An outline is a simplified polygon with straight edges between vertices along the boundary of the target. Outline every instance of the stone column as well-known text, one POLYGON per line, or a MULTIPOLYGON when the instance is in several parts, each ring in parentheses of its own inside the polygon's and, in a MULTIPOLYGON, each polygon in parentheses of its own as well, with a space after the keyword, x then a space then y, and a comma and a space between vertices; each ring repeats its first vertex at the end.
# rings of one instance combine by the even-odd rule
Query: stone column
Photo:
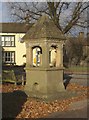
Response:
POLYGON ((58 45, 57 52, 56 63, 56 67, 63 67, 63 47, 60 43, 60 45, 58 45))
POLYGON ((47 68, 49 67, 49 50, 48 43, 44 43, 44 45, 42 47, 42 67, 47 68))
POLYGON ((26 50, 26 63, 27 65, 26 64, 27 67, 32 66, 32 50, 31 46, 28 46, 26 50))

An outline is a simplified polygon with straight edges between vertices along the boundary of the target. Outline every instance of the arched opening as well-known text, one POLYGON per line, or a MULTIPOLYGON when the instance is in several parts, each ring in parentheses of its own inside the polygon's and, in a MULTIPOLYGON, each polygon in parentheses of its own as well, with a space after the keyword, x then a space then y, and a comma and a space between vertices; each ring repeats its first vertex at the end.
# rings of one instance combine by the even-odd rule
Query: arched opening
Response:
POLYGON ((33 57, 33 65, 34 67, 38 67, 41 66, 42 62, 42 48, 38 46, 34 46, 32 49, 33 57))
POLYGON ((55 67, 56 66, 56 62, 57 50, 57 46, 56 45, 52 45, 49 51, 49 63, 50 67, 55 67))

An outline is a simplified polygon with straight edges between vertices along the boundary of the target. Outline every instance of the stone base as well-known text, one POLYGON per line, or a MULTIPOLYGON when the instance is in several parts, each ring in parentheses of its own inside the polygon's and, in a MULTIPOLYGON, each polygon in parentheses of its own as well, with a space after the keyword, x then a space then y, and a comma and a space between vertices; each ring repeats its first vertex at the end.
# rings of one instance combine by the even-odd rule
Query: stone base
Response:
POLYGON ((46 69, 34 69, 36 68, 32 69, 26 70, 26 83, 25 87, 26 91, 27 91, 31 92, 30 91, 34 92, 38 91, 37 92, 46 93, 50 92, 48 93, 53 93, 55 92, 56 94, 56 91, 59 92, 65 91, 65 88, 63 84, 63 69, 50 69, 52 68, 48 69, 44 70, 46 69))
POLYGON ((33 69, 29 68, 31 69, 27 69, 26 72, 26 82, 27 80, 25 87, 25 92, 29 97, 33 97, 38 98, 44 100, 54 100, 60 98, 65 97, 65 95, 63 96, 61 95, 65 94, 66 91, 64 86, 63 83, 63 69, 57 68, 53 69, 55 68, 44 69, 38 68, 40 69, 34 69, 36 68, 33 69))
POLYGON ((73 92, 67 91, 66 90, 62 92, 50 93, 45 94, 37 92, 35 93, 27 91, 24 92, 28 95, 28 97, 34 98, 38 100, 47 101, 61 100, 62 100, 73 97, 79 95, 75 92, 73 92))

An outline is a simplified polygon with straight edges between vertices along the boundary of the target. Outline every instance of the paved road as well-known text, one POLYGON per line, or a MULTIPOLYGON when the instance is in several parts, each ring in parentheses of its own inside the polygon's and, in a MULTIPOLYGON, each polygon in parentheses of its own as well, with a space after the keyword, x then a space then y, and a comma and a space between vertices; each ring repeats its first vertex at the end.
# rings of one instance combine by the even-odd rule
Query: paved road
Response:
MULTIPOLYGON (((89 117, 88 114, 89 107, 88 109, 89 103, 89 99, 88 101, 85 99, 80 101, 74 102, 69 106, 69 107, 67 111, 63 112, 57 112, 53 113, 46 117, 49 118, 88 118, 89 117)), ((77 73, 69 74, 71 73, 67 74, 69 73, 65 74, 64 78, 64 82, 72 83, 76 83, 80 85, 87 86, 89 86, 89 84, 86 83, 88 83, 89 75, 89 74, 85 73, 79 73, 75 74, 77 73)))
POLYGON ((52 113, 49 117, 48 115, 48 118, 87 118, 87 108, 85 107, 79 110, 75 110, 63 112, 59 113, 61 112, 52 113))
POLYGON ((88 105, 89 107, 88 103, 89 103, 86 99, 84 100, 72 103, 67 111, 63 112, 56 112, 49 115, 48 118, 87 118, 88 116, 88 105))
POLYGON ((66 73, 64 79, 65 82, 74 83, 75 83, 85 86, 89 86, 88 82, 89 78, 89 74, 85 73, 76 73, 78 74, 74 73, 66 73))

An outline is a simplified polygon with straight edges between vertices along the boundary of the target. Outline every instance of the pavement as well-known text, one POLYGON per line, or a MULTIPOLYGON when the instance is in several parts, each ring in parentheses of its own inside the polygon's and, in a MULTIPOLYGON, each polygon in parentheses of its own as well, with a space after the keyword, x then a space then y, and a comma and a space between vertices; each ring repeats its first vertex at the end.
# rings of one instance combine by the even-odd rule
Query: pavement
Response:
MULTIPOLYGON (((81 100, 76 102, 71 103, 68 109, 68 110, 61 112, 57 112, 53 113, 46 117, 49 118, 89 118, 88 113, 89 106, 88 108, 89 104, 89 99, 87 100, 88 99, 83 99, 85 100, 81 100)), ((89 74, 85 73, 79 73, 75 74, 77 73, 69 74, 67 73, 66 77, 65 77, 65 83, 67 79, 66 78, 70 78, 69 79, 69 83, 76 83, 83 86, 88 86, 87 81, 89 77, 89 74)))
POLYGON ((67 73, 69 72, 65 73, 65 77, 64 78, 66 83, 68 80, 68 83, 74 83, 84 86, 89 86, 88 81, 89 77, 89 73, 85 73, 84 71, 84 73, 82 72, 72 73, 67 73))
POLYGON ((53 113, 46 118, 87 118, 87 110, 85 106, 84 108, 83 108, 79 110, 74 110, 76 111, 72 110, 73 111, 60 112, 53 113))
POLYGON ((67 111, 60 112, 56 112, 51 114, 48 116, 46 117, 49 118, 88 118, 88 108, 89 104, 88 106, 89 102, 89 101, 88 101, 85 99, 83 100, 72 103, 69 107, 67 111))

